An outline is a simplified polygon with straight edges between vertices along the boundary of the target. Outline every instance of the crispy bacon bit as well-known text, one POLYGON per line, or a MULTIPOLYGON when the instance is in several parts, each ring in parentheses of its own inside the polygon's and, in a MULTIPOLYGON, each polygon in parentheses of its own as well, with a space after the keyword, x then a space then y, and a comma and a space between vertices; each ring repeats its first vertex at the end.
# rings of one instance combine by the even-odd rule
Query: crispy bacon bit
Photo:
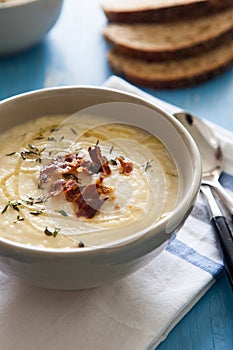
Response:
POLYGON ((131 162, 127 162, 121 157, 117 157, 117 159, 120 163, 121 167, 121 171, 124 175, 129 176, 130 174, 133 170, 133 163, 131 162))
POLYGON ((94 166, 96 173, 101 172, 103 172, 104 175, 108 176, 111 174, 111 170, 109 166, 108 161, 106 157, 101 155, 101 151, 99 146, 97 145, 93 146, 95 147, 89 147, 88 150, 89 154, 94 166))
POLYGON ((63 164, 60 164, 60 166, 63 170, 62 171, 63 174, 72 174, 78 177, 78 172, 85 172, 85 174, 90 175, 94 172, 91 171, 92 165, 90 161, 86 161, 84 156, 75 154, 69 154, 64 157, 63 164))
POLYGON ((112 192, 113 190, 113 188, 111 187, 104 186, 103 183, 104 178, 105 177, 101 176, 96 180, 96 186, 97 190, 99 193, 100 194, 108 194, 112 192))
POLYGON ((90 184, 82 191, 78 198, 76 202, 78 205, 78 210, 76 213, 77 217, 85 217, 89 219, 91 219, 96 213, 108 198, 109 197, 101 198, 100 196, 98 190, 97 192, 96 184, 90 184))
POLYGON ((105 195, 110 193, 112 190, 112 188, 105 186, 104 187, 102 183, 103 181, 103 176, 99 176, 101 177, 97 179, 95 184, 91 184, 84 188, 75 202, 78 206, 78 210, 75 214, 79 217, 83 216, 89 219, 93 217, 96 213, 109 197, 102 198, 101 195, 105 195))
MULTIPOLYGON (((64 158, 65 162, 72 163, 77 160, 77 158, 75 154, 66 154, 64 158)), ((82 160, 82 157, 81 158, 82 160)))
POLYGON ((67 166, 72 168, 76 169, 80 167, 86 167, 91 166, 91 162, 90 161, 86 161, 84 155, 74 154, 69 154, 64 157, 64 158, 65 163, 68 163, 67 166))
POLYGON ((67 201, 72 202, 76 202, 78 200, 80 193, 80 188, 77 182, 78 181, 72 180, 68 180, 63 186, 63 191, 65 196, 67 200, 67 201))
MULTIPOLYGON (((79 154, 68 154, 64 156, 59 156, 41 169, 40 176, 40 182, 43 183, 47 182, 51 183, 50 193, 51 197, 56 196, 63 192, 67 201, 71 202, 74 204, 77 217, 84 217, 91 220, 94 216, 109 197, 110 192, 111 194, 111 199, 115 199, 112 187, 104 186, 103 181, 105 177, 111 175, 111 170, 108 159, 104 156, 102 156, 100 148, 97 143, 94 147, 89 147, 88 149, 90 160, 86 160, 85 155, 79 154), (95 182, 90 184, 91 180, 90 180, 88 185, 82 186, 80 184, 85 174, 89 176, 100 173, 100 175, 95 182), (79 177, 81 172, 83 176, 79 177)), ((128 176, 133 170, 133 164, 130 162, 126 162, 122 156, 117 158, 120 164, 120 172, 123 174, 128 176)), ((115 210, 119 210, 121 208, 119 204, 115 204, 115 210)), ((114 164, 117 165, 116 160, 114 164)))

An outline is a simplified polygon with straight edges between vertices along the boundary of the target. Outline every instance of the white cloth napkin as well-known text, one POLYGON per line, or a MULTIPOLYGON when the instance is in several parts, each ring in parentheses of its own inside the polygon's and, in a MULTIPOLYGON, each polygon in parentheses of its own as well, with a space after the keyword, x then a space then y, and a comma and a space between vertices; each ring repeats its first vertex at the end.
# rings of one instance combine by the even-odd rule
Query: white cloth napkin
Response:
MULTIPOLYGON (((167 335, 180 319, 184 316, 209 288, 223 269, 221 257, 216 247, 215 235, 209 221, 206 209, 201 197, 184 226, 159 256, 143 269, 124 279, 108 286, 89 290, 67 292, 46 290, 25 285, 21 282, 6 276, 0 272, 0 348, 4 350, 65 350, 107 350, 133 350, 154 349, 167 335)), ((222 184, 233 192, 233 162, 230 163, 233 147, 230 141, 233 134, 218 128, 218 135, 221 139, 226 157, 225 171, 222 177, 222 184)), ((106 85, 131 91, 140 94, 139 90, 119 79, 114 77, 106 85)))

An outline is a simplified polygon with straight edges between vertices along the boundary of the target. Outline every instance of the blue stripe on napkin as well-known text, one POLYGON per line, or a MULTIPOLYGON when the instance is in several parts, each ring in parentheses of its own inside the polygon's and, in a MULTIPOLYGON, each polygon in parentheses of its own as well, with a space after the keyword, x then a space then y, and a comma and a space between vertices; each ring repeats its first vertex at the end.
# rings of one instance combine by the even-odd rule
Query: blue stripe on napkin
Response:
POLYGON ((195 250, 179 240, 175 238, 175 239, 171 240, 169 244, 165 250, 177 256, 209 273, 214 277, 218 277, 216 276, 222 271, 223 265, 216 262, 202 255, 196 251, 195 250))
POLYGON ((233 193, 233 176, 228 174, 224 172, 221 175, 220 180, 221 184, 226 188, 232 191, 233 193))

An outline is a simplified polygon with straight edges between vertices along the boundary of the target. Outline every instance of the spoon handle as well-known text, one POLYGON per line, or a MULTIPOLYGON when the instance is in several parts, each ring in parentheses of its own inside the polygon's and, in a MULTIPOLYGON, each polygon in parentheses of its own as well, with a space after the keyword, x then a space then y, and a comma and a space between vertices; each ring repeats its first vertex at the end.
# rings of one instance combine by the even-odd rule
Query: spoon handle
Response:
POLYGON ((228 278, 230 284, 233 291, 233 237, 230 229, 225 218, 222 214, 213 195, 209 186, 201 185, 201 190, 205 197, 207 201, 209 209, 211 216, 211 221, 216 231, 224 257, 224 265, 228 278))
POLYGON ((211 181, 203 180, 202 183, 210 186, 213 187, 213 188, 219 197, 229 211, 233 221, 233 199, 228 193, 222 186, 219 182, 215 181, 211 181))

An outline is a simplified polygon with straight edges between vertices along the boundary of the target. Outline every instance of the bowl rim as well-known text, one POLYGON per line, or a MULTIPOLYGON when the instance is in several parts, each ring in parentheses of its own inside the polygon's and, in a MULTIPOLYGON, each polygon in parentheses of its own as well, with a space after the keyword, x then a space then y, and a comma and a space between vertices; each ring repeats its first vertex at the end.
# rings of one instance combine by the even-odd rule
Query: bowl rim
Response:
MULTIPOLYGON (((113 88, 103 86, 83 85, 64 85, 66 86, 51 87, 43 88, 22 93, 3 99, 0 103, 0 107, 5 104, 13 102, 15 104, 19 99, 43 95, 47 93, 54 94, 61 92, 81 90, 92 91, 106 91, 124 96, 139 102, 139 105, 143 105, 156 111, 171 122, 171 123, 177 130, 188 147, 189 154, 190 152, 195 160, 195 167, 193 173, 193 181, 188 192, 172 212, 157 221, 154 225, 139 231, 129 236, 115 242, 104 244, 99 246, 95 246, 79 248, 48 248, 28 245, 24 243, 19 243, 0 237, 0 247, 3 247, 7 249, 15 249, 15 251, 26 251, 33 254, 46 255, 70 256, 80 254, 93 254, 108 250, 114 250, 126 246, 132 242, 138 241, 144 237, 151 234, 154 235, 155 233, 150 232, 156 228, 156 231, 163 229, 171 218, 175 217, 176 213, 184 207, 188 196, 189 202, 186 212, 188 208, 192 207, 200 188, 202 176, 202 167, 200 154, 197 146, 191 135, 181 123, 171 114, 144 98, 129 92, 127 92, 113 88), (118 243, 122 241, 122 245, 118 243)), ((134 103, 131 99, 130 103, 134 103)))

